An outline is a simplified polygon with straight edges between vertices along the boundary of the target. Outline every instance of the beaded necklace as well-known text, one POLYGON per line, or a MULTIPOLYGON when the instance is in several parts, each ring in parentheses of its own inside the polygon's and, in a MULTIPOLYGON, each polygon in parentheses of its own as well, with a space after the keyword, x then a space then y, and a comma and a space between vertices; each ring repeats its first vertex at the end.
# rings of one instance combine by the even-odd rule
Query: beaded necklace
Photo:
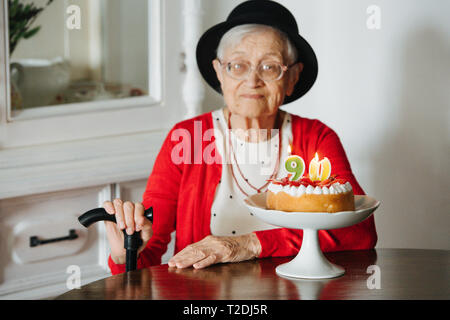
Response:
MULTIPOLYGON (((231 139, 231 112, 229 112, 228 121, 228 129, 229 131, 228 140, 230 147, 228 153, 228 159, 231 159, 230 154, 230 150, 233 155, 234 160, 239 173, 245 182, 253 189, 259 193, 270 184, 270 180, 274 178, 279 168, 280 156, 282 148, 282 124, 280 124, 280 129, 278 134, 279 136, 278 153, 276 165, 274 171, 271 176, 265 184, 259 188, 252 185, 249 181, 243 174, 239 166, 233 146, 231 139)), ((234 173, 233 165, 231 161, 227 164, 229 165, 232 176, 236 184, 239 189, 245 196, 249 196, 243 189, 239 184, 234 173)), ((278 119, 278 114, 277 117, 278 119)))

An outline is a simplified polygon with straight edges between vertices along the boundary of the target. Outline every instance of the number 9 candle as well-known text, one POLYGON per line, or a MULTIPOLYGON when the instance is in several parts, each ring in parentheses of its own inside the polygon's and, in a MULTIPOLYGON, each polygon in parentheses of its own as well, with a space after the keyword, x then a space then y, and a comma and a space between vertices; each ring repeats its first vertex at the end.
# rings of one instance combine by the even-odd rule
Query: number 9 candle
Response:
POLYGON ((287 157, 285 161, 285 167, 286 171, 290 173, 294 173, 294 175, 291 180, 291 181, 295 181, 301 178, 305 170, 305 164, 303 159, 299 156, 295 155, 290 155, 292 156, 287 157))

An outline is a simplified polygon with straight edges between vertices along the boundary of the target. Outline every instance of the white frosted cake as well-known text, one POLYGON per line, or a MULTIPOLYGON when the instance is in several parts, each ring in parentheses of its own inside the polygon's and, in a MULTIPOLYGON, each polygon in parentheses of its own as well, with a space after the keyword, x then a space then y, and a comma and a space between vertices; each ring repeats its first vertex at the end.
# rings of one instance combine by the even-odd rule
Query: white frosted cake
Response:
POLYGON ((268 209, 292 212, 328 212, 330 213, 342 211, 355 211, 353 190, 350 183, 342 179, 338 179, 334 176, 324 181, 311 181, 308 177, 302 178, 296 181, 290 181, 288 177, 278 180, 272 180, 268 187, 266 202, 268 209))

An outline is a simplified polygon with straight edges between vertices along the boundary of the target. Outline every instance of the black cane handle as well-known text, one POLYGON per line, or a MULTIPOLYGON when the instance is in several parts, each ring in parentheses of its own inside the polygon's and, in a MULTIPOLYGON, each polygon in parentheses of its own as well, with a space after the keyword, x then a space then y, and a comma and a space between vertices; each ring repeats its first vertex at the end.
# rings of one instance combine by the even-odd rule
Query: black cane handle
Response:
MULTIPOLYGON (((142 245, 142 240, 140 236, 140 231, 129 235, 123 229, 124 237, 124 247, 126 250, 126 271, 131 271, 136 269, 137 265, 137 252, 138 248, 142 245)), ((86 212, 78 218, 79 222, 86 228, 95 223, 101 221, 110 221, 116 223, 115 215, 108 214, 104 208, 96 208, 86 212)), ((153 208, 151 207, 144 211, 144 216, 153 223, 153 208)))
MULTIPOLYGON (((105 209, 103 208, 96 208, 86 212, 78 218, 79 222, 86 228, 95 223, 99 221, 110 221, 116 223, 116 219, 114 215, 107 213, 105 209)), ((153 209, 151 206, 149 209, 145 210, 144 215, 147 219, 153 222, 153 209)))

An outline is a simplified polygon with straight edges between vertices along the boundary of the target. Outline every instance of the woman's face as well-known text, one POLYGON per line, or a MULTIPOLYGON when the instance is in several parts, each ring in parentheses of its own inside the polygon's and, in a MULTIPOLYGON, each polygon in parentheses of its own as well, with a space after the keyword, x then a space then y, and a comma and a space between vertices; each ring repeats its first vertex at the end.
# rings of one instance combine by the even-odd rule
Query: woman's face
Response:
POLYGON ((213 65, 220 83, 226 105, 232 113, 249 118, 255 118, 275 115, 282 104, 286 95, 291 95, 300 73, 303 66, 300 62, 297 68, 292 68, 285 72, 281 79, 273 81, 264 81, 259 78, 255 70, 258 65, 262 62, 277 62, 282 65, 286 65, 286 61, 284 55, 284 43, 275 31, 268 30, 255 33, 245 36, 237 46, 225 49, 224 56, 222 62, 225 66, 228 62, 236 60, 249 62, 253 69, 246 79, 237 80, 229 76, 224 68, 217 59, 213 61, 213 65))

